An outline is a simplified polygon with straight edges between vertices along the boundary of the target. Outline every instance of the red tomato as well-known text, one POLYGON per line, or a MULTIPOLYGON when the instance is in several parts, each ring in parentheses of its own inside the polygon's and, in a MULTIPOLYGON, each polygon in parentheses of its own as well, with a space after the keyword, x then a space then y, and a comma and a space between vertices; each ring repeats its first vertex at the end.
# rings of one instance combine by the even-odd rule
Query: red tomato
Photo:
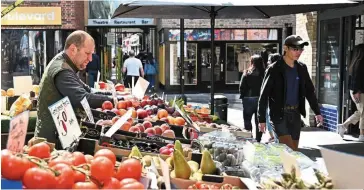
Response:
POLYGON ((23 158, 13 155, 9 152, 5 150, 2 151, 1 160, 1 173, 2 177, 3 177, 10 180, 20 180, 22 179, 25 172, 32 166, 29 161, 25 158, 23 158))
POLYGON ((77 182, 85 182, 86 180, 86 175, 83 173, 79 171, 75 170, 74 171, 74 181, 77 182))
POLYGON ((86 163, 86 159, 83 153, 79 152, 74 152, 72 153, 73 159, 73 165, 76 166, 86 163))
POLYGON ((65 189, 72 188, 73 185, 75 181, 74 178, 74 173, 72 169, 69 165, 62 163, 58 163, 51 168, 58 172, 61 174, 55 177, 56 181, 55 189, 65 189))
POLYGON ((89 154, 85 155, 86 162, 90 164, 91 162, 94 158, 92 155, 87 155, 89 154))
POLYGON ((114 172, 114 166, 110 160, 108 158, 99 156, 101 157, 99 157, 95 158, 91 164, 90 169, 90 174, 97 180, 101 182, 103 182, 109 180, 113 176, 114 172))
POLYGON ((72 189, 98 189, 97 185, 92 182, 79 182, 75 183, 72 187, 72 189))
POLYGON ((49 158, 50 156, 50 151, 51 151, 49 146, 45 142, 41 142, 41 143, 36 144, 30 147, 29 150, 28 155, 33 156, 40 158, 49 158))
POLYGON ((142 171, 142 166, 139 160, 131 158, 122 162, 121 163, 119 167, 116 175, 117 179, 121 180, 127 178, 132 178, 138 180, 140 179, 142 171))
POLYGON ((24 175, 22 181, 24 186, 28 189, 54 189, 56 184, 55 177, 54 173, 49 170, 44 169, 36 167, 35 167, 27 170, 24 175))
POLYGON ((133 190, 138 189, 143 189, 145 188, 143 184, 139 182, 131 182, 133 183, 129 183, 121 186, 121 189, 135 189, 133 190))
POLYGON ((121 184, 120 184, 119 180, 116 180, 118 179, 112 177, 112 178, 104 183, 103 188, 104 189, 119 189, 121 188, 121 184))
POLYGON ((126 178, 122 180, 121 180, 120 184, 123 185, 130 184, 128 183, 138 182, 136 179, 132 178, 126 178))
POLYGON ((95 153, 94 158, 96 158, 100 156, 103 156, 109 159, 110 159, 110 162, 111 160, 114 166, 116 162, 116 157, 114 153, 111 150, 107 149, 101 149, 99 150, 95 153))
POLYGON ((55 165, 59 163, 63 163, 67 165, 72 166, 72 161, 62 156, 60 156, 56 158, 51 160, 48 165, 49 167, 53 167, 55 165))

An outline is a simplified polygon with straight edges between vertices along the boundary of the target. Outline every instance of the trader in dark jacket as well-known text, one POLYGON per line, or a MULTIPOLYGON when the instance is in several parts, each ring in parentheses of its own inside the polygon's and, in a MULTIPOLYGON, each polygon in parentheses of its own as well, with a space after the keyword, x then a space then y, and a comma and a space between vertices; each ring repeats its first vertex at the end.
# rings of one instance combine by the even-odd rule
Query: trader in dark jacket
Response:
POLYGON ((113 102, 113 98, 105 94, 94 94, 94 90, 81 81, 77 74, 78 71, 85 69, 88 63, 92 60, 92 56, 95 46, 93 38, 87 33, 83 31, 75 31, 68 36, 65 43, 64 51, 55 56, 48 65, 40 82, 40 92, 38 100, 37 120, 35 132, 35 136, 46 138, 48 142, 55 143, 57 149, 67 148, 61 146, 56 127, 48 107, 67 96, 72 104, 73 109, 76 113, 76 116, 83 109, 81 103, 80 103, 83 98, 87 99, 91 108, 96 108, 101 107, 104 101, 109 101, 113 102))
POLYGON ((94 87, 94 83, 98 80, 97 79, 98 72, 101 72, 101 65, 100 60, 98 55, 94 52, 92 55, 92 61, 89 62, 86 68, 86 71, 88 75, 88 85, 93 88, 94 87))
POLYGON ((297 150, 301 131, 301 115, 305 117, 306 116, 305 99, 307 99, 316 116, 316 121, 322 124, 323 120, 320 111, 318 102, 315 93, 315 89, 308 72, 306 65, 298 61, 299 58, 308 42, 304 42, 300 36, 292 35, 285 39, 284 46, 284 55, 276 62, 270 65, 266 71, 261 89, 258 107, 258 117, 260 129, 263 133, 266 129, 266 110, 269 101, 270 116, 273 128, 279 138, 279 142, 285 144, 294 150, 297 150))

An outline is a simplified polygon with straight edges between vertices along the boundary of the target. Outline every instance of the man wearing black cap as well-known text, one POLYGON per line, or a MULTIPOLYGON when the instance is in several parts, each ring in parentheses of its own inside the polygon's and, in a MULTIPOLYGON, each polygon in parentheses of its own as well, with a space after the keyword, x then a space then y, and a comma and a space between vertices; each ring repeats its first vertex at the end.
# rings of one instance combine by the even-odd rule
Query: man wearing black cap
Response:
POLYGON ((261 132, 265 132, 266 128, 266 112, 268 101, 269 103, 271 123, 275 132, 279 138, 280 143, 285 144, 294 150, 298 150, 298 146, 301 129, 301 115, 306 116, 305 102, 305 98, 307 99, 316 116, 315 116, 318 123, 322 123, 323 119, 321 115, 317 99, 315 93, 315 89, 308 72, 306 65, 298 61, 304 49, 304 46, 309 46, 308 42, 303 41, 301 37, 296 35, 291 35, 286 38, 284 42, 284 54, 279 60, 269 66, 266 72, 261 89, 258 107, 258 118, 261 132))

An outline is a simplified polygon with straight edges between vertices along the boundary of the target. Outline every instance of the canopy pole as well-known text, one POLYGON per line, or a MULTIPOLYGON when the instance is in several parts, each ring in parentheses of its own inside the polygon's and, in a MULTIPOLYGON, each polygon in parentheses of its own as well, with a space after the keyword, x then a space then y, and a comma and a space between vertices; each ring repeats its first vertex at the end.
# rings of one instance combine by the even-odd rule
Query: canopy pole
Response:
POLYGON ((182 17, 180 20, 180 88, 181 98, 183 99, 185 106, 187 103, 187 99, 184 93, 184 87, 185 83, 184 74, 184 40, 184 20, 182 17))
POLYGON ((211 89, 210 87, 211 92, 211 96, 210 100, 211 104, 210 108, 211 110, 211 115, 214 115, 215 111, 214 106, 214 95, 215 71, 215 53, 214 48, 215 50, 214 44, 215 38, 214 34, 215 24, 215 18, 217 14, 214 6, 211 6, 210 19, 211 17, 210 23, 211 21, 211 89))

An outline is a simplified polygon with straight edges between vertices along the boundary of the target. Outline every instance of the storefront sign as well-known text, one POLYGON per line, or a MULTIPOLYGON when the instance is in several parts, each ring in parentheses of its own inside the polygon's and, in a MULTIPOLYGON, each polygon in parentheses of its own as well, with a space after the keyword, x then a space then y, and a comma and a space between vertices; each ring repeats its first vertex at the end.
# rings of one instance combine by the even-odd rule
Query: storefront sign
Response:
POLYGON ((154 19, 146 18, 117 18, 115 19, 88 19, 88 26, 130 26, 147 25, 155 25, 154 23, 154 19))
POLYGON ((2 20, 1 24, 4 25, 61 25, 62 23, 61 7, 17 7, 2 18, 2 20))

